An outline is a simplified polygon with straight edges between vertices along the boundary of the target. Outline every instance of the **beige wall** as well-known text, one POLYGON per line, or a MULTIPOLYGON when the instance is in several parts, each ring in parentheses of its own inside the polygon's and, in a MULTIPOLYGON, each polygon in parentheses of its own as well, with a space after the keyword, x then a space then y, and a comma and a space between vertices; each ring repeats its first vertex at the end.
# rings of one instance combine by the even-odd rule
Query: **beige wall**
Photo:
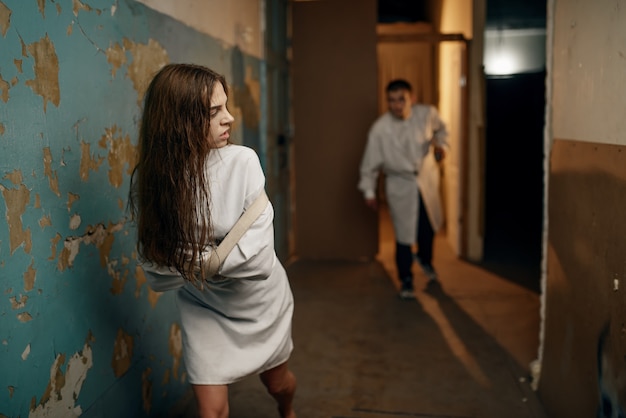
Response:
POLYGON ((569 0, 548 0, 548 74, 546 119, 546 179, 548 183, 544 256, 542 345, 540 349, 540 377, 538 389, 549 416, 615 416, 626 411, 626 342, 624 332, 626 272, 624 266, 626 223, 623 216, 626 192, 626 122, 624 118, 626 63, 623 47, 626 37, 623 12, 618 1, 600 3, 569 0), (610 405, 612 413, 602 409, 604 405, 610 405))
POLYGON ((194 29, 218 39, 222 40, 229 46, 237 45, 245 53, 261 58, 263 57, 263 0, 230 0, 226 1, 218 0, 136 0, 189 26, 194 29))
POLYGON ((555 1, 554 26, 554 51, 553 98, 552 105, 553 117, 552 122, 554 137, 611 144, 626 144, 626 120, 624 113, 626 98, 624 91, 626 84, 626 28, 623 3, 616 1, 599 3, 588 1, 561 0, 555 1))

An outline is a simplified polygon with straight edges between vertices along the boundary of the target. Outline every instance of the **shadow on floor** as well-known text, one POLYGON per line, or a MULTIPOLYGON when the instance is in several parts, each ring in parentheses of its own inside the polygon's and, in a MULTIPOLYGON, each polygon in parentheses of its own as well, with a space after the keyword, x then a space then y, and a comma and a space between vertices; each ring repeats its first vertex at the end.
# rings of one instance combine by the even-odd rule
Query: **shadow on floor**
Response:
MULTIPOLYGON (((445 286, 426 289, 413 301, 399 300, 394 282, 380 262, 327 262, 297 261, 287 267, 295 297, 294 336, 295 348, 290 363, 298 379, 296 406, 300 418, 318 418, 449 417, 463 418, 544 417, 542 409, 535 395, 530 389, 527 371, 452 298, 446 293, 445 286)), ((232 418, 278 417, 273 403, 255 376, 233 385, 230 390, 232 418)))

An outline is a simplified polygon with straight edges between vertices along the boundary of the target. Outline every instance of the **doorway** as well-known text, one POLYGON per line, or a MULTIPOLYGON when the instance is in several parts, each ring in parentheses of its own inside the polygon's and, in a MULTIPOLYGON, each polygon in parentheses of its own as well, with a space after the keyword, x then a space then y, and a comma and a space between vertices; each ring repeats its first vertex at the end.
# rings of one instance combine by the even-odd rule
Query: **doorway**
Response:
POLYGON ((498 77, 488 77, 486 81, 486 128, 485 225, 484 266, 489 269, 523 286, 539 293, 541 260, 543 213, 543 140, 545 97, 545 71, 498 77))

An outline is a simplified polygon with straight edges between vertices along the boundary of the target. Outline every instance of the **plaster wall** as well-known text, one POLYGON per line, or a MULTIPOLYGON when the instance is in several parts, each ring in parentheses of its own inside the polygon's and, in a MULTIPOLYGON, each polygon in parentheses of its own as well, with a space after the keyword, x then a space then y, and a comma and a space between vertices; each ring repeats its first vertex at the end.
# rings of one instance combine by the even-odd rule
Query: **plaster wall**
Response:
POLYGON ((626 2, 619 0, 608 1, 601 4, 592 2, 565 0, 555 1, 554 23, 553 76, 553 113, 552 126, 554 138, 559 138, 608 144, 626 144, 626 120, 623 116, 623 108, 626 100, 622 86, 626 85, 626 26, 624 22, 626 11, 626 2))
POLYGON ((623 112, 626 102, 624 87, 626 64, 623 47, 626 36, 625 18, 626 2, 617 0, 600 4, 570 0, 549 1, 548 25, 551 30, 547 47, 549 52, 547 125, 546 136, 548 201, 544 267, 542 346, 540 351, 541 373, 538 390, 549 416, 624 416, 626 408, 626 350, 624 319, 626 312, 624 246, 626 223, 622 214, 626 192, 626 139, 623 112))
MULTIPOLYGON (((232 85, 231 110, 239 122, 234 131, 234 141, 258 148, 260 141, 260 56, 225 40, 131 0, 98 0, 48 1, 0 0, 0 293, 0 416, 45 417, 156 416, 183 407, 189 393, 181 350, 181 332, 172 293, 152 293, 136 263, 134 231, 126 211, 129 176, 135 163, 136 137, 143 95, 152 74, 167 62, 192 62, 207 65, 224 74, 232 85)), ((250 33, 245 23, 232 19, 233 12, 209 1, 203 11, 223 23, 224 33, 235 34, 243 24, 252 39, 262 39, 257 17, 250 33)), ((258 17, 261 1, 249 1, 250 13, 258 17)), ((176 1, 183 11, 199 2, 176 1)))

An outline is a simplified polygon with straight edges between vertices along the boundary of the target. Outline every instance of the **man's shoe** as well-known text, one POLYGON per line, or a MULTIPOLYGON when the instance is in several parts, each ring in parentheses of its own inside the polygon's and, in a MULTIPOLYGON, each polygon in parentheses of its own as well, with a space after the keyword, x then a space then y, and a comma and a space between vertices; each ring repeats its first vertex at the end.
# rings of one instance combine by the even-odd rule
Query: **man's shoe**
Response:
POLYGON ((436 281, 438 278, 437 274, 432 265, 422 265, 422 268, 424 272, 427 277, 429 282, 436 281))
POLYGON ((415 293, 413 289, 406 288, 402 288, 400 291, 399 295, 401 299, 405 299, 406 300, 411 299, 415 299, 415 293))
POLYGON ((427 277, 429 282, 432 281, 437 280, 438 278, 437 274, 432 265, 423 263, 422 261, 416 253, 415 255, 415 259, 421 267, 424 273, 427 277))

